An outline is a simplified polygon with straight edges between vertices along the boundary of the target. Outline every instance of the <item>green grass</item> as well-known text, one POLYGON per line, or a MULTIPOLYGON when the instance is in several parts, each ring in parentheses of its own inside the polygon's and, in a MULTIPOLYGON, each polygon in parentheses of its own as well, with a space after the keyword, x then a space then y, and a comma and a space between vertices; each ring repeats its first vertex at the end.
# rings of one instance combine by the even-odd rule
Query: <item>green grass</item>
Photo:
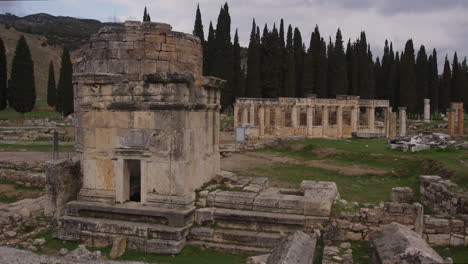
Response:
POLYGON ((3 203, 13 203, 17 201, 18 201, 18 197, 16 196, 7 196, 4 194, 0 192, 0 202, 3 203))
POLYGON ((117 260, 136 261, 140 261, 149 263, 170 264, 190 264, 194 263, 201 264, 216 264, 220 263, 227 264, 242 264, 246 262, 247 256, 229 254, 217 252, 190 247, 185 247, 179 255, 173 256, 153 254, 148 254, 137 251, 131 249, 127 249, 124 255, 117 260))
MULTIPOLYGON (((27 113, 24 114, 24 117, 29 119, 32 118, 49 118, 52 120, 59 120, 64 119, 58 113, 54 111, 42 110, 35 109, 31 112, 27 113)), ((0 120, 2 120, 19 119, 23 117, 21 113, 16 112, 15 110, 11 108, 7 108, 7 109, 0 111, 0 120)))
POLYGON ((468 246, 449 247, 443 246, 434 247, 434 248, 442 257, 447 258, 445 257, 450 257, 453 259, 454 263, 468 263, 468 246))
MULTIPOLYGON (((42 152, 53 152, 53 148, 52 144, 46 144, 42 145, 38 144, 25 145, 15 144, 0 144, 0 151, 21 151, 42 152)), ((59 145, 59 152, 73 152, 74 150, 74 146, 70 145, 59 145)))
POLYGON ((368 264, 372 263, 371 260, 371 249, 370 242, 368 241, 349 241, 351 244, 351 248, 353 252, 353 262, 355 263, 364 264, 368 264))

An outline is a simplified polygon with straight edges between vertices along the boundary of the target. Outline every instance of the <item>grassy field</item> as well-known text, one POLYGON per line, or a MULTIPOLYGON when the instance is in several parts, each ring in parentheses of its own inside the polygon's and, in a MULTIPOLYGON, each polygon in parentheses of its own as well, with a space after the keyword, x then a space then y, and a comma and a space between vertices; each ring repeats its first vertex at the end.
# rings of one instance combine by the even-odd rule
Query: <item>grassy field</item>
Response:
POLYGON ((336 182, 343 198, 352 201, 376 203, 380 201, 389 201, 391 188, 395 187, 410 186, 415 193, 415 198, 418 199, 419 191, 419 175, 421 175, 421 163, 427 159, 436 160, 445 166, 454 170, 455 174, 451 179, 463 187, 468 187, 468 168, 462 165, 468 161, 468 151, 451 149, 447 150, 430 150, 417 153, 406 153, 388 149, 386 140, 374 139, 355 139, 343 140, 309 139, 300 141, 293 141, 279 147, 261 150, 261 152, 273 152, 285 156, 305 161, 318 160, 324 163, 344 167, 354 167, 376 169, 386 171, 385 174, 346 175, 335 171, 312 166, 284 163, 275 163, 270 166, 239 171, 240 175, 269 177, 274 180, 292 184, 295 188, 304 180, 332 181, 336 182), (322 150, 326 150, 326 155, 319 155, 322 150))
MULTIPOLYGON (((116 260, 124 261, 140 261, 148 263, 169 264, 189 264, 193 263, 202 264, 216 264, 220 263, 227 264, 245 264, 247 256, 222 253, 208 250, 203 250, 191 247, 185 247, 180 254, 174 256, 168 255, 151 254, 137 251, 131 249, 127 249, 124 255, 116 260)), ((57 239, 52 238, 52 230, 50 229, 34 237, 36 238, 44 238, 46 242, 43 248, 38 252, 44 254, 57 254, 61 248, 66 248, 71 251, 78 247, 79 243, 75 242, 62 241, 57 239)), ((108 258, 110 253, 111 247, 102 248, 86 247, 91 251, 99 250, 105 258, 108 258)))
POLYGON ((450 257, 454 260, 453 261, 455 264, 460 263, 468 263, 468 247, 466 246, 459 246, 457 247, 434 247, 435 250, 443 257, 450 257))

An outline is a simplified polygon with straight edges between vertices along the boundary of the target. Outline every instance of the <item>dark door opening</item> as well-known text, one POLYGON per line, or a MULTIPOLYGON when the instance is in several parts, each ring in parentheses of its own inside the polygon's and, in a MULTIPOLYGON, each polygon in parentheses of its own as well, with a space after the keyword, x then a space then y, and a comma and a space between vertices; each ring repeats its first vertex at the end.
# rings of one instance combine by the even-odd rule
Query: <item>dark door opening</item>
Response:
POLYGON ((140 160, 126 160, 126 163, 129 175, 129 200, 131 201, 140 202, 141 200, 141 165, 140 160))

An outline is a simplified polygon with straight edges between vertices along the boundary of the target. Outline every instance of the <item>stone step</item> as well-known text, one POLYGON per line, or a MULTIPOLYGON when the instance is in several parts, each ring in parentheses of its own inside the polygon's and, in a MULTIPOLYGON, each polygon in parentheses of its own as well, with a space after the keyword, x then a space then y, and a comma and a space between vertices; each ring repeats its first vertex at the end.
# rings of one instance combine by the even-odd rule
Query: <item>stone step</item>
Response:
POLYGON ((201 241, 235 245, 252 247, 269 248, 273 248, 281 242, 282 237, 280 233, 272 233, 249 231, 240 230, 220 229, 216 229, 208 227, 193 227, 190 232, 189 240, 201 241))
POLYGON ((191 240, 192 241, 187 241, 187 245, 188 245, 199 248, 212 250, 230 253, 234 254, 255 255, 259 255, 266 254, 270 253, 271 249, 267 248, 256 247, 244 246, 228 244, 222 244, 220 243, 203 241, 191 240))
POLYGON ((67 214, 70 216, 95 218, 106 219, 111 219, 128 221, 132 222, 149 223, 167 225, 175 227, 183 227, 192 222, 195 209, 185 209, 187 210, 175 209, 160 208, 149 206, 145 206, 138 203, 111 204, 105 203, 82 201, 72 201, 67 204, 67 214))
POLYGON ((160 254, 170 254, 172 255, 179 254, 186 244, 186 239, 178 240, 153 239, 124 235, 119 235, 104 233, 100 233, 88 231, 82 231, 74 229, 68 229, 59 227, 54 230, 53 237, 61 240, 72 241, 79 241, 88 246, 103 248, 104 247, 112 246, 114 238, 127 238, 127 246, 128 248, 137 250, 142 252, 160 254))
POLYGON ((260 212, 245 210, 240 210, 216 208, 205 208, 196 210, 196 222, 200 225, 215 224, 219 227, 225 229, 244 230, 262 232, 290 232, 298 230, 301 230, 305 232, 311 232, 315 229, 322 229, 324 224, 329 221, 329 217, 322 217, 287 214, 260 212))
POLYGON ((68 216, 64 216, 59 219, 59 228, 66 229, 66 230, 87 231, 94 233, 106 233, 110 234, 131 236, 154 239, 173 240, 182 240, 188 235, 190 226, 182 227, 173 227, 156 224, 132 222, 119 220, 105 219, 91 218, 68 216))

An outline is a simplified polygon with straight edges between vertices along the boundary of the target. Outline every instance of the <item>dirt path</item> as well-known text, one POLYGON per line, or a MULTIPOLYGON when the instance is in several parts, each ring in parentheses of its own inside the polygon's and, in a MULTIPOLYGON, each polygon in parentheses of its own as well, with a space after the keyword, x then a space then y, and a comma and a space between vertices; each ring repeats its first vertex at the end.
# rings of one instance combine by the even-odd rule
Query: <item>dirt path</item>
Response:
POLYGON ((338 172, 347 175, 363 175, 367 174, 382 175, 388 173, 388 171, 384 170, 365 168, 353 165, 338 165, 332 164, 327 160, 314 160, 306 161, 300 160, 290 157, 283 156, 279 154, 270 152, 248 152, 244 153, 234 153, 232 156, 221 159, 221 169, 229 171, 238 171, 251 168, 268 167, 275 163, 284 163, 325 169, 338 172))

